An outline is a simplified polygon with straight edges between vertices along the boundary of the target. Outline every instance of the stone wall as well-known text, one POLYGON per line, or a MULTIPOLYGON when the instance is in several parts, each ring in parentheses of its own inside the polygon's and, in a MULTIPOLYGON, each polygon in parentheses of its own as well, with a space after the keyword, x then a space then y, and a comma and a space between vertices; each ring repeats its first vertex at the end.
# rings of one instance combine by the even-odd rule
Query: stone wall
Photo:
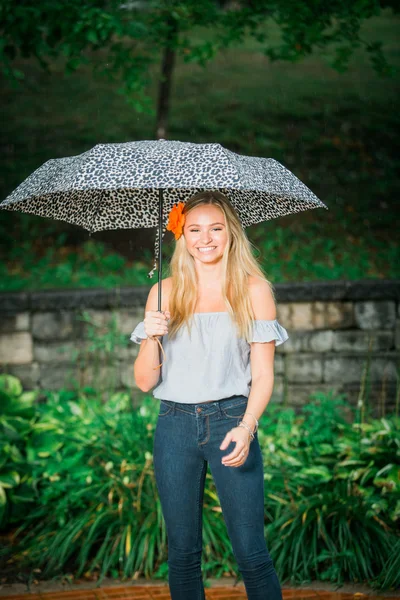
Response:
MULTIPOLYGON (((400 281, 367 280, 351 282, 342 281, 277 284, 275 288, 278 305, 278 320, 288 331, 290 339, 276 349, 274 400, 296 406, 308 402, 310 392, 345 392, 352 403, 357 403, 362 377, 367 367, 369 372, 367 390, 370 402, 380 412, 394 408, 399 380, 400 358, 400 281)), ((143 317, 149 287, 78 290, 55 290, 26 293, 0 293, 0 371, 15 374, 27 389, 50 389, 71 388, 76 383, 106 390, 130 388, 135 396, 139 392, 133 381, 133 365, 139 346, 129 341, 130 332, 143 317)))

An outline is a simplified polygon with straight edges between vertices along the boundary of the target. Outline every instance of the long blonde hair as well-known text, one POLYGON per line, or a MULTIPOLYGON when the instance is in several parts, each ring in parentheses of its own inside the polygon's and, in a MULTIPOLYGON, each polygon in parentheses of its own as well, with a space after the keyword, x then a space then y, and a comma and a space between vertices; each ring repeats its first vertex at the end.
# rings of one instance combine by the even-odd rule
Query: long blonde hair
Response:
MULTIPOLYGON (((227 197, 219 191, 205 191, 193 195, 186 203, 183 210, 184 215, 188 215, 190 211, 202 205, 215 205, 224 213, 227 233, 227 242, 222 259, 222 271, 221 290, 228 312, 236 325, 239 336, 250 342, 254 312, 251 304, 248 287, 248 276, 257 276, 268 283, 275 301, 274 290, 252 253, 252 244, 246 235, 236 211, 227 197)), ((170 268, 172 283, 169 301, 169 310, 171 314, 168 331, 169 340, 173 338, 181 327, 186 323, 190 335, 192 317, 197 302, 198 290, 197 274, 193 257, 187 250, 185 238, 183 234, 177 241, 170 263, 170 268)))

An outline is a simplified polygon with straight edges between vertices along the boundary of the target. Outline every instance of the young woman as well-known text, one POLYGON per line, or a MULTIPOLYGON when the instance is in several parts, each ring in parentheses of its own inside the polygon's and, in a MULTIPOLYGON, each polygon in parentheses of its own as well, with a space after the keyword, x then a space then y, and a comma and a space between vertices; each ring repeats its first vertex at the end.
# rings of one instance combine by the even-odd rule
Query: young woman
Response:
POLYGON ((172 600, 205 600, 201 571, 203 491, 208 463, 216 486, 233 551, 250 600, 282 600, 281 589, 264 537, 264 484, 262 456, 257 435, 258 421, 270 400, 273 388, 275 347, 288 339, 287 331, 277 322, 275 301, 272 288, 251 252, 251 246, 235 210, 226 196, 219 192, 200 192, 172 209, 167 228, 175 233, 176 245, 171 261, 171 277, 162 280, 162 312, 157 311, 157 284, 151 287, 145 309, 145 316, 132 333, 131 340, 141 345, 134 366, 135 381, 140 389, 147 392, 154 388, 152 395, 160 401, 154 440, 154 465, 156 482, 167 530, 168 546, 169 584, 172 600), (160 351, 158 337, 162 337, 164 357, 160 372, 160 351))

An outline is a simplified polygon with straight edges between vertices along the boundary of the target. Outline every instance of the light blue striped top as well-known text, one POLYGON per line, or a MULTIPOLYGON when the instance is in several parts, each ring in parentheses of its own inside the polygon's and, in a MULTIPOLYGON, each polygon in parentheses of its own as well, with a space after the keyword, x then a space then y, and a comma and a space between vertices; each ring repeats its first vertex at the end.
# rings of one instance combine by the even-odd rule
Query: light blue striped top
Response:
MULTIPOLYGON (((179 330, 175 339, 168 341, 168 334, 164 335, 161 340, 166 356, 163 362, 159 381, 153 390, 153 396, 157 398, 190 404, 222 399, 235 395, 249 396, 251 383, 250 345, 245 339, 238 337, 236 327, 228 312, 194 313, 191 339, 186 325, 179 330)), ((269 342, 275 340, 276 347, 285 342, 289 337, 285 328, 276 320, 253 320, 252 342, 269 342)), ((135 328, 130 337, 131 341, 139 344, 147 337, 142 320, 135 328)))

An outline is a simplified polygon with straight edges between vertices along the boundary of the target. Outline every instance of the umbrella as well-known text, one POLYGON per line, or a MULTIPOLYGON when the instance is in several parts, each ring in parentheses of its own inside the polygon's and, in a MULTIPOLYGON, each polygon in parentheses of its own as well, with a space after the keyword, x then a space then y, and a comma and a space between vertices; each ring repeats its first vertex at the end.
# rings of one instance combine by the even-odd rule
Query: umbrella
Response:
MULTIPOLYGON (((199 191, 218 190, 227 196, 238 213, 243 227, 289 214, 320 207, 327 208, 292 172, 274 159, 240 155, 228 150, 218 143, 201 144, 160 139, 97 145, 80 155, 49 160, 24 180, 0 205, 0 209, 20 211, 60 220, 81 226, 91 232, 112 229, 157 227, 155 243, 154 265, 148 276, 153 277, 158 253, 158 283, 162 278, 162 241, 169 213, 175 204, 185 201, 199 191)), ((161 284, 158 288, 158 310, 161 311, 161 284)))

